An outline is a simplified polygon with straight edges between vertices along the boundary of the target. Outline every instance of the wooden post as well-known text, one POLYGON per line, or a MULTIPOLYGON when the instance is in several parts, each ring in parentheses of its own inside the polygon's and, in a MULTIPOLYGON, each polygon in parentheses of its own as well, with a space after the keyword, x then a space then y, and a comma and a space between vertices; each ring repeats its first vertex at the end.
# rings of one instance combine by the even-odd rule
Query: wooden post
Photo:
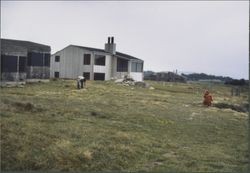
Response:
POLYGON ((231 91, 231 96, 234 96, 234 88, 232 86, 231 91))
POLYGON ((236 94, 234 95, 239 96, 240 96, 240 94, 239 87, 236 87, 236 94))
POLYGON ((19 56, 17 56, 17 67, 16 80, 17 85, 19 81, 19 56))

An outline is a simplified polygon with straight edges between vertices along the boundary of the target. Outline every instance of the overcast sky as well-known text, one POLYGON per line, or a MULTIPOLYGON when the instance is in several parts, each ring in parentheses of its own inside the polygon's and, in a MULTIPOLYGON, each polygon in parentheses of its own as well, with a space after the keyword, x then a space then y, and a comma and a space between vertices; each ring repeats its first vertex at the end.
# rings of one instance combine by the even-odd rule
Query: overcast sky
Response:
POLYGON ((137 57, 144 60, 144 70, 163 71, 172 71, 176 69, 179 71, 196 72, 203 72, 208 74, 228 76, 236 78, 243 78, 248 79, 249 53, 249 1, 223 1, 219 2, 209 1, 157 1, 140 1, 136 2, 130 1, 89 2, 83 1, 57 1, 53 2, 45 1, 24 1, 20 2, 12 1, 1 1, 1 38, 18 39, 32 41, 39 43, 50 45, 53 53, 62 49, 70 44, 98 48, 103 48, 108 36, 114 36, 117 49, 117 51, 137 57))

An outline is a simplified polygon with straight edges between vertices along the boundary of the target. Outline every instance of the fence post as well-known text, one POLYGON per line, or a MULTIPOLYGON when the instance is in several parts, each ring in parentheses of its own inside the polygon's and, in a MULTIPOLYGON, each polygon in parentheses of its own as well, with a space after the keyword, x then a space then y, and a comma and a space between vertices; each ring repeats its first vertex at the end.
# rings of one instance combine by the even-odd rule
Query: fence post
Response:
POLYGON ((231 91, 231 96, 234 96, 234 88, 232 86, 231 91))

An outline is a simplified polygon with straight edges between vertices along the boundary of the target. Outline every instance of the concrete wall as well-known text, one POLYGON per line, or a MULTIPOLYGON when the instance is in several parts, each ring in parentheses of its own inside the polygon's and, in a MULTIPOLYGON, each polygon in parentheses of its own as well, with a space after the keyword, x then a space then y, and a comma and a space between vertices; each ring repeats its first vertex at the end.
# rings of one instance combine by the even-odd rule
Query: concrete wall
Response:
POLYGON ((2 71, 1 76, 2 81, 25 81, 26 79, 26 72, 20 73, 15 72, 11 72, 5 73, 7 72, 3 72, 2 71))
POLYGON ((134 80, 139 81, 143 81, 143 73, 141 72, 131 72, 130 74, 130 78, 131 76, 134 80))
POLYGON ((41 67, 33 66, 27 66, 26 69, 27 75, 27 79, 49 79, 50 75, 50 67, 45 66, 41 67))

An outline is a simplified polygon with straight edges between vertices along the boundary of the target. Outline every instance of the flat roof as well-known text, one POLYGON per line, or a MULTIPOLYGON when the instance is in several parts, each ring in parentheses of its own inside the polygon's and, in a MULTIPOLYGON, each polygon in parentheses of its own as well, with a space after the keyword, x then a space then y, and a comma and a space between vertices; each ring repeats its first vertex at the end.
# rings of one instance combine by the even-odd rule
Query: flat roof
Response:
POLYGON ((1 43, 0 41, 1 48, 1 52, 8 52, 13 50, 14 51, 18 50, 27 51, 37 51, 46 52, 50 52, 51 50, 50 46, 33 42, 29 41, 18 40, 8 39, 2 39, 1 37, 1 43))

